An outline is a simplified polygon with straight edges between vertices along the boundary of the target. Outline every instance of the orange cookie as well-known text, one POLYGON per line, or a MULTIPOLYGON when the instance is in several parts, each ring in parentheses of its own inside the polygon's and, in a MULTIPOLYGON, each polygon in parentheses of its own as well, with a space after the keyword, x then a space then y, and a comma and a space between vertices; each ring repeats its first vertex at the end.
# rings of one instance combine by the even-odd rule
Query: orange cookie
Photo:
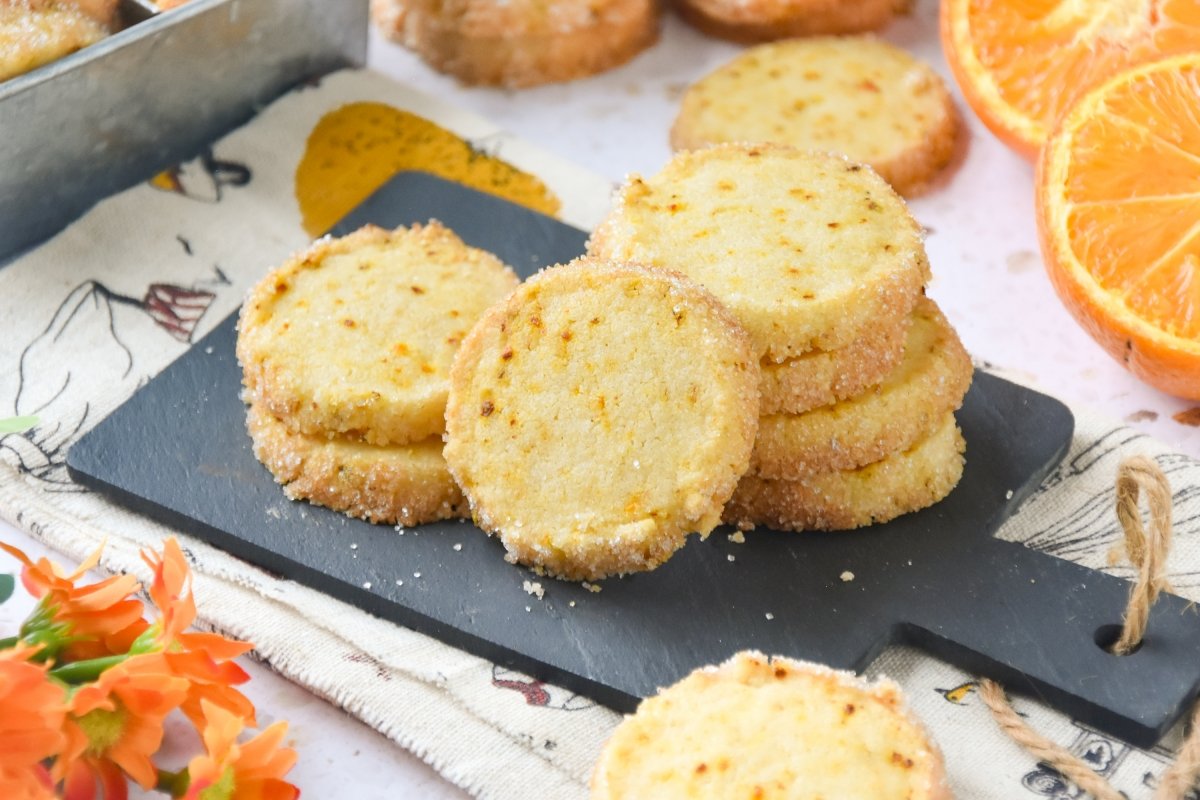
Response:
POLYGON ((624 719, 605 746, 592 774, 590 800, 725 800, 751 798, 762 800, 952 800, 940 751, 908 709, 898 686, 885 679, 871 684, 847 672, 835 671, 820 665, 749 651, 737 654, 720 666, 701 668, 640 704, 635 714, 624 719))
POLYGON ((407 0, 372 0, 372 16, 386 35, 414 50, 435 69, 454 76, 466 84, 496 85, 516 88, 575 79, 610 69, 624 63, 657 40, 659 19, 656 0, 611 0, 601 3, 588 0, 407 0))
POLYGON ((711 35, 739 42, 754 42, 826 34, 851 34, 877 30, 887 25, 897 13, 908 10, 909 0, 675 0, 675 6, 683 18, 702 31, 711 35))
POLYGON ((744 528, 764 525, 775 530, 846 530, 889 521, 898 516, 930 506, 947 496, 961 478, 965 443, 952 415, 948 414, 934 432, 908 449, 858 469, 834 471, 811 475, 794 481, 766 479, 756 475, 744 475, 724 512, 724 521, 744 528))
POLYGON ((951 160, 960 128, 959 117, 946 84, 932 68, 902 49, 869 35, 788 40, 751 48, 691 86, 685 94, 670 136, 675 149, 695 149, 723 142, 773 142, 810 150, 836 152, 871 166, 903 196, 916 196, 951 160))
POLYGON ((268 412, 252 404, 248 410, 247 424, 256 457, 269 469, 290 499, 301 499, 376 523, 411 525, 465 516, 467 508, 461 493, 447 469, 442 453, 443 442, 436 436, 414 444, 378 446, 342 438, 296 434, 268 412))
POLYGON ((882 382, 901 361, 911 320, 911 316, 900 321, 881 325, 843 348, 827 351, 815 351, 778 363, 762 362, 761 415, 768 415, 780 413, 797 414, 853 397, 882 382))
POLYGON ((499 536, 512 559, 564 578, 594 580, 608 575, 652 569, 681 547, 690 532, 706 535, 719 523, 721 510, 747 466, 757 424, 759 371, 745 332, 711 294, 680 275, 586 258, 543 271, 485 314, 466 339, 454 363, 447 413, 446 461, 470 502, 478 526, 499 536))
POLYGON ((962 402, 973 376, 973 364, 952 327, 933 301, 923 297, 914 313, 902 361, 881 384, 847 400, 799 414, 774 414, 761 417, 750 471, 766 479, 796 480, 815 474, 852 469, 881 460, 892 453, 904 450, 931 433, 962 402))
POLYGON ((294 432, 312 436, 340 435, 380 445, 418 442, 442 432, 450 366, 460 342, 481 314, 519 284, 516 275, 493 255, 464 244, 453 232, 436 222, 389 231, 370 225, 339 239, 322 239, 269 274, 252 289, 240 315, 237 351, 249 399, 261 405, 294 432))
POLYGON ((778 363, 816 349, 834 351, 890 323, 899 324, 910 312, 930 274, 921 231, 897 193, 871 169, 836 155, 806 152, 782 145, 722 144, 702 150, 677 153, 660 172, 650 178, 630 177, 619 191, 612 211, 593 233, 588 247, 592 254, 682 272, 715 294, 749 332, 759 357, 778 363))

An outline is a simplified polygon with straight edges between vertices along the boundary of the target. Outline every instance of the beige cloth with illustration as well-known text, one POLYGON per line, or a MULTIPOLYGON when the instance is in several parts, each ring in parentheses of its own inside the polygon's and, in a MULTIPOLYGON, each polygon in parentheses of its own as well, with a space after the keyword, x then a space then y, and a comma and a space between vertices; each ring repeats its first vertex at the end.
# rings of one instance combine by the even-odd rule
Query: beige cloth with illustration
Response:
MULTIPOLYGON (((196 160, 103 202, 59 236, 0 270, 0 314, 6 332, 0 344, 0 416, 35 413, 43 420, 32 432, 0 438, 0 514, 76 560, 108 538, 104 565, 145 576, 138 549, 156 544, 169 531, 71 483, 64 464, 67 447, 239 305, 245 291, 267 268, 310 241, 304 225, 317 230, 337 208, 337 197, 296 200, 295 177, 310 133, 326 114, 352 102, 379 102, 426 117, 468 139, 475 153, 489 153, 541 178, 562 204, 559 217, 586 229, 606 211, 611 187, 606 181, 525 145, 475 117, 455 111, 369 72, 346 71, 286 96, 196 160)), ((619 716, 577 695, 509 671, 238 561, 215 548, 184 537, 194 561, 201 616, 214 627, 257 644, 257 654, 286 676, 341 706, 426 760, 453 782, 488 800, 585 797, 588 772, 619 716)), ((999 534, 1100 570, 1118 534, 1112 488, 1117 462, 1133 452, 1155 455, 1175 487, 1177 534, 1171 582, 1184 596, 1200 599, 1200 465, 1126 428, 1078 411, 1074 446, 1060 470, 999 534)), ((973 691, 972 677, 916 651, 892 648, 868 670, 896 678, 945 751, 955 791, 962 798, 1075 797, 1075 791, 1004 738, 973 691)), ((1132 798, 1146 797, 1170 753, 1137 751, 1026 700, 1015 701, 1034 727, 1084 756, 1132 798)), ((427 151, 446 164, 448 149, 421 151, 441 134, 408 119, 409 139, 396 139, 398 166, 427 151)), ((376 168, 364 162, 343 164, 344 170, 376 168)))

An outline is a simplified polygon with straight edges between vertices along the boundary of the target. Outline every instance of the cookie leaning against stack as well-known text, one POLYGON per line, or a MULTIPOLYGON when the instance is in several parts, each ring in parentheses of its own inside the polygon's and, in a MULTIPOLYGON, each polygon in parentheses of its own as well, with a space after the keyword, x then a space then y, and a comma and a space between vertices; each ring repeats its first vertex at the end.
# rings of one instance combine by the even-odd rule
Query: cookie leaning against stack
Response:
POLYGON ((880 522, 938 501, 957 483, 962 466, 957 428, 945 434, 946 422, 962 401, 972 374, 970 361, 949 324, 922 292, 929 271, 920 232, 898 195, 870 169, 835 156, 809 153, 782 146, 729 144, 677 155, 660 173, 648 179, 632 178, 619 193, 616 206, 588 243, 594 253, 684 271, 718 296, 751 333, 762 362, 763 413, 750 471, 725 513, 726 521, 744 525, 839 528, 880 522), (864 480, 886 473, 890 493, 863 490, 864 480), (856 471, 887 459, 887 463, 862 474, 856 471), (919 448, 938 432, 942 437, 919 448))
POLYGON ((515 88, 575 79, 619 66, 656 41, 658 34, 658 8, 655 0, 612 0, 600 4, 589 0, 405 0, 371 0, 373 20, 386 35, 412 49, 436 69, 452 75, 467 84, 497 85, 515 88))
POLYGON ((636 712, 621 723, 603 749, 591 779, 591 799, 650 798, 657 800, 725 800, 729 798, 758 798, 762 800, 813 800, 868 797, 872 800, 952 800, 940 752, 908 710, 898 686, 885 679, 871 685, 851 674, 781 657, 768 658, 757 652, 741 652, 720 666, 702 668, 640 704, 636 712))
POLYGON ((372 521, 410 525, 459 515, 464 504, 440 453, 450 366, 461 341, 480 314, 518 285, 516 275, 492 255, 465 245, 453 232, 433 222, 389 232, 371 225, 339 239, 323 239, 270 273, 252 289, 239 318, 237 354, 243 369, 249 428, 256 454, 294 499, 304 499, 372 521))
POLYGON ((470 502, 473 517, 482 530, 499 535, 511 559, 564 578, 593 580, 609 575, 655 568, 683 545, 688 533, 708 534, 720 521, 721 511, 747 467, 756 429, 759 373, 746 333, 712 295, 680 274, 587 258, 543 271, 489 311, 470 332, 454 362, 447 411, 446 461, 470 502))

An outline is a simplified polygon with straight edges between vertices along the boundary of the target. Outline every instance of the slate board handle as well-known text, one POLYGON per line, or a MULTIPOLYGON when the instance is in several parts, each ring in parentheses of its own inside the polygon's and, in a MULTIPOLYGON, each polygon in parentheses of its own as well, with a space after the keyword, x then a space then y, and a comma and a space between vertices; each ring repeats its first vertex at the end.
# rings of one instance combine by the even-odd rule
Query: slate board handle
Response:
POLYGON ((904 625, 899 638, 926 649, 977 674, 994 678, 1010 689, 1036 697, 1059 708, 1083 723, 1109 731, 1138 746, 1150 746, 1187 711, 1200 689, 1200 615, 1194 605, 1176 595, 1163 595, 1152 610, 1146 637, 1138 651, 1125 657, 1112 654, 1101 645, 1112 642, 1123 617, 1131 585, 1126 581, 1007 541, 993 540, 980 544, 976 556, 987 567, 941 584, 952 588, 929 606, 930 624, 904 625), (1057 647, 1045 648, 1045 642, 1057 642, 1057 647))

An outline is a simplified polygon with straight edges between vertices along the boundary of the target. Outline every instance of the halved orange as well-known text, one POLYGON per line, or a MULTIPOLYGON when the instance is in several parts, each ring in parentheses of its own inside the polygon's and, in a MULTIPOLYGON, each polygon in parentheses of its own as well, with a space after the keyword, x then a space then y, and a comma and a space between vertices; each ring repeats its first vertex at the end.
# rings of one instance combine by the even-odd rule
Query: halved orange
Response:
POLYGON ((1200 400, 1200 51, 1146 64, 1124 71, 1084 95, 1067 111, 1045 145, 1037 175, 1037 210, 1040 242, 1049 277, 1068 310, 1103 347, 1142 380, 1168 393, 1200 400))
POLYGON ((1195 0, 941 0, 941 37, 947 61, 969 104, 992 131, 1014 149, 1033 160, 1058 118, 1088 89, 1122 69, 1170 55, 1200 50, 1200 3, 1195 0))

